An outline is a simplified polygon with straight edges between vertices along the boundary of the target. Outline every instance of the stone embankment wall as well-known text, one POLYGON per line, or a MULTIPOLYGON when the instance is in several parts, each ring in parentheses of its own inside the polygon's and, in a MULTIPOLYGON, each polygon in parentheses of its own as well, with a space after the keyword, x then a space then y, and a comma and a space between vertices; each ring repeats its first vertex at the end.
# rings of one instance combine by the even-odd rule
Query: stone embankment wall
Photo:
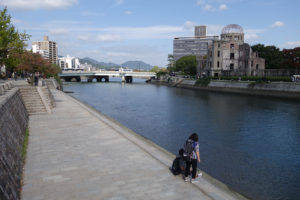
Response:
POLYGON ((176 87, 203 90, 222 92, 226 92, 244 94, 255 95, 270 96, 275 97, 296 99, 300 99, 300 83, 290 82, 283 82, 261 83, 257 83, 250 81, 229 81, 215 80, 211 80, 209 84, 206 86, 195 85, 196 81, 177 77, 162 77, 158 80, 152 80, 151 83, 158 84, 166 85, 176 87))
POLYGON ((23 164, 22 155, 22 150, 24 139, 25 132, 28 124, 28 114, 26 110, 23 102, 18 88, 12 88, 12 84, 5 83, 0 85, 0 200, 6 200, 19 199, 19 194, 21 186, 21 181, 23 164))

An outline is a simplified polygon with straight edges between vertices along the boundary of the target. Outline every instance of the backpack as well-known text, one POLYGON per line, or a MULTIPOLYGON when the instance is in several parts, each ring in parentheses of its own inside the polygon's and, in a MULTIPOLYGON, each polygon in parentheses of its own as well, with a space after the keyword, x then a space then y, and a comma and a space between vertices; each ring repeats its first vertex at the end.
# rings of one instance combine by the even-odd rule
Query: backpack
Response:
POLYGON ((191 159, 194 149, 194 141, 189 139, 188 139, 185 144, 184 147, 184 153, 187 161, 189 161, 191 159))
POLYGON ((172 170, 173 175, 177 175, 181 173, 180 164, 179 159, 180 161, 180 157, 176 157, 173 162, 171 168, 171 172, 172 170))

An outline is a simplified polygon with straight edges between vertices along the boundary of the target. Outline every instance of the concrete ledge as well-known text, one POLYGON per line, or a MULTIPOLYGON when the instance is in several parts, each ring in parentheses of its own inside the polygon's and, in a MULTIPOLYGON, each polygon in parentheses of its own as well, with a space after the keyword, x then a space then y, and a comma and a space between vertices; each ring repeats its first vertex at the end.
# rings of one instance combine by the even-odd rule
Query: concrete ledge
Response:
POLYGON ((220 81, 213 81, 207 86, 200 86, 194 85, 195 81, 190 80, 184 81, 181 83, 175 84, 172 82, 161 80, 155 80, 150 82, 153 84, 164 85, 172 87, 185 88, 187 89, 202 90, 217 92, 231 93, 251 95, 264 96, 293 99, 300 99, 300 83, 276 83, 278 82, 272 83, 262 83, 248 82, 240 81, 242 82, 220 81))

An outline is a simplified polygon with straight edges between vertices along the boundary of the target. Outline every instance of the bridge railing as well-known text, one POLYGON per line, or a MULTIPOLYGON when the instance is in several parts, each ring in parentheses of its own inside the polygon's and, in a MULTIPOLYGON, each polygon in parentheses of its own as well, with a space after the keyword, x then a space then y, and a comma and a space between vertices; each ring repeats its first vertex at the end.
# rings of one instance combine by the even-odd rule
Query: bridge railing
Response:
POLYGON ((100 75, 107 76, 147 76, 151 77, 152 76, 156 76, 156 73, 152 72, 142 72, 124 71, 104 71, 100 70, 102 71, 64 71, 59 75, 64 76, 81 76, 79 75, 86 76, 100 75))

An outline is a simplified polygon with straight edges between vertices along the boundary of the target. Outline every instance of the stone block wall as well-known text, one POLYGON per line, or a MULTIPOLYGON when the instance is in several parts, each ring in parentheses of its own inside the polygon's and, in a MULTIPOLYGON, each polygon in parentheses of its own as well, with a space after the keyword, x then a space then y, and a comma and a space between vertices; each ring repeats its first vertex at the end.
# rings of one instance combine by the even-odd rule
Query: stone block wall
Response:
POLYGON ((25 132, 28 125, 28 114, 26 110, 23 102, 18 88, 11 88, 8 90, 6 90, 4 94, 0 95, 0 200, 12 200, 19 199, 21 184, 23 162, 21 153, 23 145, 25 132))

